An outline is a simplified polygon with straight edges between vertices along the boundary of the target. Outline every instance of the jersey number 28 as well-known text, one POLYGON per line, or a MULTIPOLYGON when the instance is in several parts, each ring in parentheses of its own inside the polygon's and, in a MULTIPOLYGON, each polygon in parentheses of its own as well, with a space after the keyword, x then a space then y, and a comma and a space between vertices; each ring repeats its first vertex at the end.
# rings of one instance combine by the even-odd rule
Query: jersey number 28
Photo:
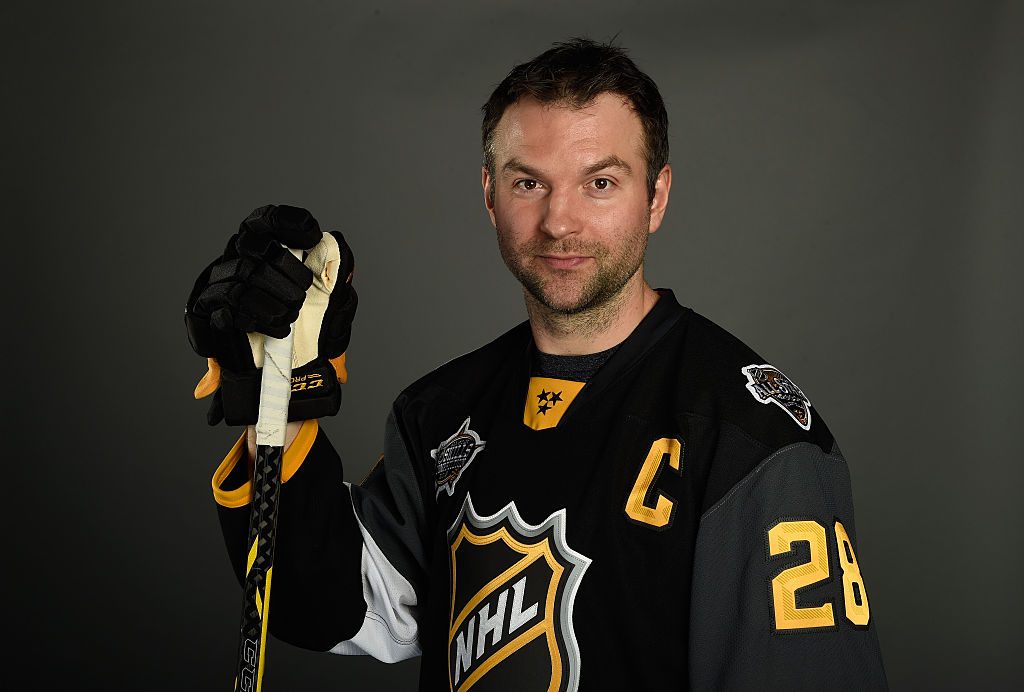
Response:
MULTIPOLYGON (((772 579, 773 610, 776 630, 791 630, 830 627, 836 625, 832 602, 827 602, 818 606, 796 606, 796 593, 799 589, 828 580, 830 576, 829 553, 825 527, 816 520, 781 521, 768 531, 769 552, 772 557, 793 551, 793 543, 806 542, 809 547, 809 561, 785 569, 772 579)), ((836 520, 833 527, 835 542, 842 574, 844 615, 854 626, 863 627, 868 625, 870 617, 868 600, 862 576, 847 532, 841 522, 836 520)))

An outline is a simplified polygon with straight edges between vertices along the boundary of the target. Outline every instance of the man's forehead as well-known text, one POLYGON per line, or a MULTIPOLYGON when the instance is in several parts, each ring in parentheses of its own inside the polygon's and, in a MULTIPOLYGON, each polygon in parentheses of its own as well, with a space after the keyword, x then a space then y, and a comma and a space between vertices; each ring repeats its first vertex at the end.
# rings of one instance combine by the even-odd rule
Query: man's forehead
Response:
POLYGON ((494 131, 494 145, 495 163, 500 167, 513 158, 520 160, 540 158, 558 153, 563 159, 567 153, 577 154, 582 158, 604 157, 614 155, 628 161, 643 156, 643 135, 642 124, 626 98, 618 94, 605 92, 581 107, 564 102, 542 103, 531 97, 524 97, 507 108, 494 131))

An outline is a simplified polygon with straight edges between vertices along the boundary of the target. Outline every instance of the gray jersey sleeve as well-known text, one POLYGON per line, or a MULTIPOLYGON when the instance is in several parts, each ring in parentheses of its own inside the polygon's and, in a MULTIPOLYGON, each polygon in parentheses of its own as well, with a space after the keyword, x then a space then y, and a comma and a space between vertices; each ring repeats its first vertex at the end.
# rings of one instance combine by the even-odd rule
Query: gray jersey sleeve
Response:
POLYGON ((857 558, 857 547, 848 466, 836 447, 827 454, 814 444, 802 442, 782 448, 762 461, 701 517, 695 552, 690 621, 690 684, 696 690, 788 689, 878 690, 887 688, 865 574, 857 558))
POLYGON ((346 483, 362 540, 361 563, 362 589, 367 611, 357 635, 332 647, 332 652, 342 654, 368 654, 384 662, 400 661, 420 654, 418 620, 426 586, 426 544, 428 540, 427 520, 421 482, 393 411, 388 417, 385 430, 385 451, 382 458, 360 486, 346 483))

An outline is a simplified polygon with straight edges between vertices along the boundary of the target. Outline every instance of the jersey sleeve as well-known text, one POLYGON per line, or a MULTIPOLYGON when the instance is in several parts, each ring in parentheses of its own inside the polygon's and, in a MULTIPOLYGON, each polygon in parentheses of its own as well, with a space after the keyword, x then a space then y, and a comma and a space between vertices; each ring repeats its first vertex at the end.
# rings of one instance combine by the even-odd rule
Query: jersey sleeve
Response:
POLYGON ((864 573, 858 560, 850 480, 846 462, 835 444, 827 454, 817 445, 803 440, 786 446, 768 455, 701 515, 694 558, 690 623, 690 685, 694 690, 779 689, 885 690, 887 686, 864 573))
MULTIPOLYGON (((419 655, 418 618, 426 593, 426 544, 429 533, 420 478, 406 444, 397 406, 388 417, 385 429, 385 452, 366 480, 357 485, 344 482, 341 459, 315 420, 305 422, 284 457, 274 564, 274 577, 268 627, 273 636, 303 648, 345 654, 367 654, 389 663, 419 655)), ((239 582, 244 580, 247 530, 251 484, 243 435, 224 459, 213 477, 214 494, 229 555, 239 582)))

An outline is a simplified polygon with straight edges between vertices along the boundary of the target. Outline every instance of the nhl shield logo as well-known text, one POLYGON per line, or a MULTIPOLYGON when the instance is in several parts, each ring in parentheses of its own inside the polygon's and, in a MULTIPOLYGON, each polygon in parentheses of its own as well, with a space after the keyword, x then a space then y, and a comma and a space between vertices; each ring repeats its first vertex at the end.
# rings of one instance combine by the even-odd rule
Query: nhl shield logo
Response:
POLYGON ((478 689, 537 691, 576 691, 579 687, 581 662, 572 622, 573 605, 578 586, 591 560, 567 546, 565 538, 566 510, 557 511, 536 526, 525 523, 512 502, 492 516, 478 516, 468 495, 457 519, 448 531, 451 577, 451 599, 448 659, 450 689, 454 692, 478 689))
POLYGON ((751 364, 740 369, 748 381, 746 387, 752 394, 756 400, 764 404, 773 403, 785 411, 805 430, 809 430, 811 425, 811 403, 799 387, 775 367, 768 364, 755 365, 751 364))
POLYGON ((470 419, 469 416, 452 436, 440 443, 438 447, 429 453, 435 461, 436 498, 445 489, 450 497, 453 493, 455 485, 465 469, 485 446, 478 433, 469 428, 470 419))

